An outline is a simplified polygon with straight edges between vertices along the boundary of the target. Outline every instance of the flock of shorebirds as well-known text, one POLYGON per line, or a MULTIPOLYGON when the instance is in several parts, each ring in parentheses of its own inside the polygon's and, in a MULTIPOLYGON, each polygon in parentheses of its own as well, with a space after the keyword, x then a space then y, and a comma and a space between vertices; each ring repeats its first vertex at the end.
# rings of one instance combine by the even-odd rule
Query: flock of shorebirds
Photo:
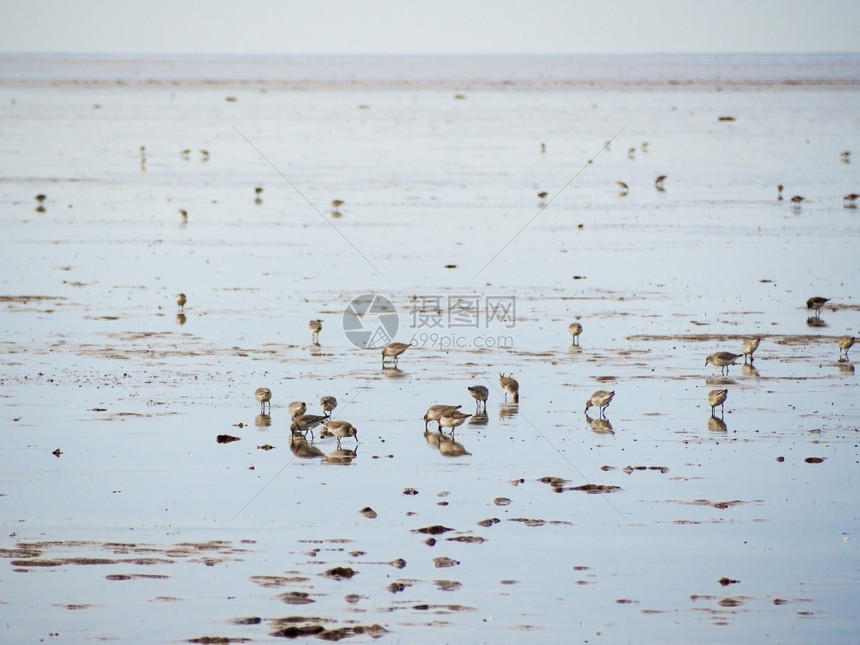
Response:
MULTIPOLYGON (((294 401, 287 406, 292 420, 290 428, 292 434, 306 437, 309 432, 313 440, 313 429, 322 425, 321 437, 331 436, 336 438, 338 449, 342 438, 353 436, 358 444, 357 429, 348 421, 331 419, 331 413, 338 406, 335 396, 324 396, 319 400, 323 415, 307 414, 306 402, 294 401)), ((473 415, 460 411, 461 405, 435 404, 428 408, 423 418, 427 432, 430 422, 436 421, 439 432, 448 429, 451 433, 473 415)), ((745 364, 752 364, 761 339, 757 337, 743 340, 739 355, 725 350, 708 355, 705 360, 705 365, 711 364, 721 369, 721 375, 728 375, 728 368, 743 356, 745 364)), ((615 391, 596 390, 585 403, 586 418, 595 430, 611 432, 611 426, 605 419, 604 412, 614 398, 615 391), (599 419, 588 418, 588 409, 596 407, 599 413, 599 419)), ((398 358, 412 345, 405 343, 393 342, 384 346, 381 351, 383 370, 387 366, 397 368, 398 358)), ((724 427, 716 417, 716 408, 720 407, 723 416, 728 391, 725 387, 708 391, 706 399, 711 408, 711 421, 715 422, 717 428, 724 427)), ((519 404, 519 382, 510 375, 500 373, 499 384, 505 395, 505 403, 510 397, 512 404, 519 404)), ((483 385, 472 385, 467 388, 476 403, 476 414, 486 415, 486 403, 489 397, 489 389, 483 385)), ((261 405, 261 415, 271 411, 272 391, 267 387, 259 387, 254 394, 255 398, 261 405)), ((837 338, 840 361, 848 361, 848 352, 855 342, 855 337, 847 335, 837 338)), ((815 318, 820 318, 820 311, 830 299, 816 296, 806 300, 806 308, 814 312, 815 318)), ((579 338, 583 331, 581 322, 571 322, 568 328, 574 346, 579 346, 579 338)), ((323 321, 316 319, 309 322, 313 343, 317 345, 323 321)), ((175 296, 175 301, 181 312, 188 299, 183 292, 175 296)))

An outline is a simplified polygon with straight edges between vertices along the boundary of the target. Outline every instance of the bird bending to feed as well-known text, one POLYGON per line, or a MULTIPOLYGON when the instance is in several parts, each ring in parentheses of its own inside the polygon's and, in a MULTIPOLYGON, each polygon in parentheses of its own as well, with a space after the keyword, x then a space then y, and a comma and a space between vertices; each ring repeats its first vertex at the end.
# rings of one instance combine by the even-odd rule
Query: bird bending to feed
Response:
POLYGON ((487 387, 480 385, 468 386, 468 389, 471 395, 476 401, 476 410, 486 409, 486 402, 488 398, 489 391, 487 387))
POLYGON ((175 296, 175 301, 178 307, 180 312, 184 312, 184 306, 187 301, 186 295, 184 293, 180 293, 175 296))
POLYGON ((629 191, 629 187, 628 186, 625 182, 621 181, 616 181, 616 184, 619 188, 619 195, 627 195, 629 191))
POLYGON ((759 346, 760 342, 760 338, 753 338, 744 340, 741 347, 742 354, 744 355, 744 363, 746 364, 748 356, 750 364, 751 364, 753 360, 753 354, 759 346))
POLYGON ((307 407, 305 402, 301 401, 292 401, 288 406, 288 412, 293 419, 297 417, 305 414, 307 407))
POLYGON ((324 429, 321 433, 321 436, 326 436, 330 435, 336 437, 338 446, 340 446, 340 438, 353 436, 358 444, 357 430, 352 424, 347 421, 341 420, 329 420, 321 423, 324 429))
POLYGON ((542 191, 537 194, 537 195, 542 201, 546 199, 548 195, 548 192, 544 191, 542 191))
POLYGON ((848 360, 848 350, 854 345, 855 341, 855 337, 848 335, 838 338, 838 345, 840 349, 840 357, 841 359, 843 352, 845 360, 848 360))
POLYGON ((798 195, 794 195, 791 199, 791 202, 796 205, 801 205, 799 204, 806 200, 803 196, 798 195))
POLYGON ((337 406, 337 399, 333 396, 323 396, 320 400, 320 405, 324 413, 327 417, 331 417, 331 413, 337 406))
POLYGON ((579 342, 579 337, 583 330, 582 325, 578 322, 571 322, 568 329, 569 333, 572 337, 572 346, 578 346, 579 342))
POLYGON ((728 374, 728 366, 734 364, 737 359, 742 356, 725 351, 712 354, 706 357, 706 365, 710 363, 721 368, 721 374, 728 374))
POLYGON ((319 338, 319 333, 322 328, 322 320, 311 320, 308 325, 310 330, 312 331, 312 343, 318 344, 319 338))
POLYGON ((255 397, 257 401, 261 403, 261 414, 265 414, 266 404, 268 403, 270 412, 270 402, 272 397, 272 393, 270 389, 266 387, 261 387, 256 389, 255 393, 255 397))
POLYGON ((393 342, 382 348, 382 357, 383 367, 385 366, 386 358, 393 358, 393 366, 397 367, 398 357, 408 349, 411 346, 407 343, 393 342))
POLYGON ((810 297, 806 302, 806 308, 809 310, 814 310, 817 317, 820 317, 820 310, 829 300, 828 298, 818 297, 810 297))
POLYGON ((507 376, 500 372, 499 381, 500 385, 505 392, 505 402, 509 393, 511 395, 513 403, 518 403, 519 393, 519 383, 511 375, 507 376))
POLYGON ((655 180, 655 188, 659 191, 664 191, 665 189, 663 182, 664 182, 667 177, 667 175, 659 175, 655 180))
POLYGON ((599 414, 602 416, 605 410, 613 399, 615 392, 613 391, 599 390, 594 392, 586 402, 585 411, 587 412, 590 407, 599 407, 599 414))
POLYGON ((461 425, 466 419, 473 415, 464 413, 454 408, 448 408, 442 412, 439 418, 439 426, 440 432, 443 427, 453 429, 461 425))
MULTIPOLYGON (((429 422, 432 421, 439 423, 439 419, 443 412, 449 409, 460 409, 460 405, 455 406, 442 404, 436 404, 429 407, 423 418, 425 422, 425 431, 427 431, 429 422)), ((441 431, 441 424, 439 424, 439 428, 441 431)))
POLYGON ((304 434, 310 432, 313 439, 313 428, 323 422, 328 420, 328 417, 307 414, 303 414, 294 418, 289 429, 293 432, 300 432, 304 434))
POLYGON ((724 403, 727 398, 728 389, 716 389, 710 391, 707 396, 707 401, 711 408, 711 416, 715 416, 715 409, 718 405, 722 407, 721 415, 724 410, 724 403))

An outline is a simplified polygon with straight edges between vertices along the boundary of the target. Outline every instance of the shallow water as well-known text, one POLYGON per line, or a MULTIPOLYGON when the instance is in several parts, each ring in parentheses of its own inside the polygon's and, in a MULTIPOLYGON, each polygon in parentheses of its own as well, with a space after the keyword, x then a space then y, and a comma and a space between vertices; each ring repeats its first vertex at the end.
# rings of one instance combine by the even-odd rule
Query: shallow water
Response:
POLYGON ((169 63, 3 61, 0 205, 3 423, 0 484, 5 570, 0 570, 0 609, 7 641, 182 641, 214 636, 275 642, 286 624, 328 630, 296 637, 506 643, 532 633, 545 642, 849 642, 858 629, 858 393, 853 361, 838 360, 837 336, 858 333, 858 210, 843 207, 842 195, 858 191, 855 161, 839 153, 860 150, 859 60, 757 60, 746 66, 732 58, 709 68, 669 61, 602 60, 593 79, 553 60, 515 61, 510 82, 498 64, 315 60, 305 71, 274 71, 275 62, 180 61, 169 63), (379 350, 358 350, 344 331, 344 312, 355 297, 376 292, 391 301, 398 315, 397 341, 414 343, 394 368, 381 369, 379 350), (315 457, 290 444, 288 401, 303 399, 313 414, 326 393, 338 397, 335 415, 357 426, 359 442, 314 436, 315 457), (422 415, 433 402, 475 406, 465 387, 475 382, 491 388, 486 420, 457 428, 454 445, 424 432, 422 415), (704 357, 760 335, 753 369, 733 366, 724 377, 704 357), (617 392, 606 414, 613 433, 583 415, 584 402, 596 388, 617 392), (712 420, 704 396, 717 386, 729 389, 722 425, 712 420), (519 405, 504 404, 498 373, 513 373, 522 385, 519 405), (252 392, 263 384, 274 392, 271 414, 262 419, 252 392), (813 294, 832 298, 817 320, 803 305, 813 294), (566 326, 576 317, 584 324, 580 348, 571 348, 566 326), (307 320, 323 318, 320 346, 312 345, 307 320), (182 319, 172 299, 179 290, 189 295, 182 319), (572 489, 588 484, 620 488, 603 494, 572 489), (356 571, 350 579, 324 574, 338 566, 356 571), (807 197, 798 209, 786 200, 796 193, 807 197), (653 187, 659 174, 668 175, 663 193, 653 187))

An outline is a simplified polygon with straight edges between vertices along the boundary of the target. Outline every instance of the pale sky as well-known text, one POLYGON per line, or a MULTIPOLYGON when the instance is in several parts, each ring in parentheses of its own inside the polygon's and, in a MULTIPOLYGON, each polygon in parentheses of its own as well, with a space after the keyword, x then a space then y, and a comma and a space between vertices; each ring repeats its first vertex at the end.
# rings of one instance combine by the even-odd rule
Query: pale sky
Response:
POLYGON ((424 0, 132 0, 0 0, 0 52, 102 53, 131 54, 517 54, 708 52, 860 52, 860 0, 424 0))

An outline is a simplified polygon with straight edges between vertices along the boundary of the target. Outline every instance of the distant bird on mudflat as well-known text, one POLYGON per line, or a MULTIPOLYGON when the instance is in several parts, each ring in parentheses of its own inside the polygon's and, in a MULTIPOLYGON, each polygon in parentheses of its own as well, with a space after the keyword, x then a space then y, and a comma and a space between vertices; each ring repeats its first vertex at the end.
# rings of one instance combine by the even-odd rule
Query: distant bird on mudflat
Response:
POLYGON ((805 202, 805 197, 798 195, 794 195, 791 199, 792 204, 795 206, 800 206, 800 205, 804 200, 805 202))
POLYGON ((572 346, 579 346, 579 337, 582 333, 583 329, 582 325, 578 322, 573 322, 569 324, 568 331, 572 338, 572 346))
POLYGON ((307 324, 311 332, 312 330, 312 344, 318 344, 319 340, 319 334, 322 328, 322 320, 312 320, 307 324))
POLYGON ((828 298, 818 297, 810 297, 806 302, 806 308, 809 310, 814 310, 816 317, 820 317, 820 310, 829 300, 828 298))
POLYGON ((656 190, 661 191, 665 191, 664 182, 668 175, 659 175, 655 180, 655 186, 656 190))
POLYGON ((706 365, 710 363, 721 368, 721 374, 728 374, 728 366, 733 365, 737 359, 741 357, 741 355, 734 354, 730 352, 721 351, 710 355, 706 357, 706 365))
POLYGON ((439 421, 440 430, 443 428, 450 428, 453 432, 453 429, 461 425, 469 417, 473 415, 467 414, 453 408, 448 409, 444 410, 440 416, 439 421))
POLYGON ((856 201, 860 195, 855 193, 851 193, 843 196, 843 206, 846 208, 857 208, 856 201))
POLYGON ((175 301, 178 307, 180 312, 184 312, 184 306, 187 302, 187 298, 184 293, 180 293, 175 296, 175 301))
MULTIPOLYGON (((427 431, 429 422, 432 421, 439 423, 439 419, 443 412, 449 409, 460 409, 460 405, 455 406, 443 404, 436 404, 429 407, 423 418, 425 422, 425 431, 427 431)), ((438 428, 441 429, 441 423, 438 428)))
POLYGON ((305 402, 301 401, 292 401, 288 406, 288 412, 291 418, 294 418, 305 414, 307 407, 305 402))
POLYGON ((618 186, 619 190, 619 195, 623 196, 628 194, 629 192, 629 187, 625 182, 621 181, 616 181, 616 185, 618 186))
POLYGON ((717 406, 721 406, 724 412, 724 403, 727 398, 728 389, 716 389, 710 391, 707 396, 707 401, 711 408, 711 417, 715 416, 715 409, 717 406))
POLYGON ((518 403, 519 393, 519 382, 510 375, 506 376, 500 372, 499 381, 500 385, 505 392, 505 402, 509 393, 511 395, 513 403, 518 403))
POLYGON ((599 390, 594 392, 586 402, 585 408, 586 414, 590 407, 598 407, 600 416, 603 416, 605 410, 611 402, 615 393, 614 391, 599 390))
POLYGON ((394 367, 397 367, 398 357, 402 354, 411 346, 410 344, 397 342, 392 342, 382 348, 382 357, 383 367, 385 366, 386 358, 392 358, 394 367))
POLYGON ((474 385, 467 388, 471 395, 476 401, 476 410, 486 409, 486 402, 488 398, 489 392, 488 388, 482 385, 474 385))
POLYGON ((853 346, 855 342, 855 336, 846 335, 839 338, 838 341, 838 345, 840 349, 840 359, 844 352, 844 358, 847 362, 848 358, 848 350, 853 346))
POLYGON ((265 414, 266 408, 267 403, 270 411, 270 407, 271 403, 272 393, 270 389, 266 387, 259 387, 255 392, 255 397, 257 401, 261 403, 261 414, 265 414))
POLYGON ((744 363, 748 362, 747 361, 747 357, 749 358, 749 362, 752 363, 753 359, 753 354, 759 346, 760 342, 760 338, 753 338, 751 339, 747 339, 742 342, 741 350, 744 357, 744 363))
POLYGON ((347 421, 341 420, 329 420, 323 422, 322 425, 324 429, 321 433, 321 436, 325 436, 330 435, 336 437, 338 446, 340 446, 340 438, 353 436, 358 444, 357 430, 352 424, 347 421))
POLYGON ((337 401, 335 397, 330 395, 328 396, 323 396, 320 400, 320 405, 324 413, 327 417, 331 417, 331 413, 337 406, 337 401))
POLYGON ((777 186, 778 193, 777 200, 779 201, 783 201, 783 196, 782 194, 784 186, 780 184, 778 185, 777 186))
POLYGON ((289 429, 294 433, 299 432, 303 434, 310 432, 313 439, 313 428, 317 426, 324 421, 328 420, 328 416, 320 416, 307 414, 303 414, 294 418, 289 429))

